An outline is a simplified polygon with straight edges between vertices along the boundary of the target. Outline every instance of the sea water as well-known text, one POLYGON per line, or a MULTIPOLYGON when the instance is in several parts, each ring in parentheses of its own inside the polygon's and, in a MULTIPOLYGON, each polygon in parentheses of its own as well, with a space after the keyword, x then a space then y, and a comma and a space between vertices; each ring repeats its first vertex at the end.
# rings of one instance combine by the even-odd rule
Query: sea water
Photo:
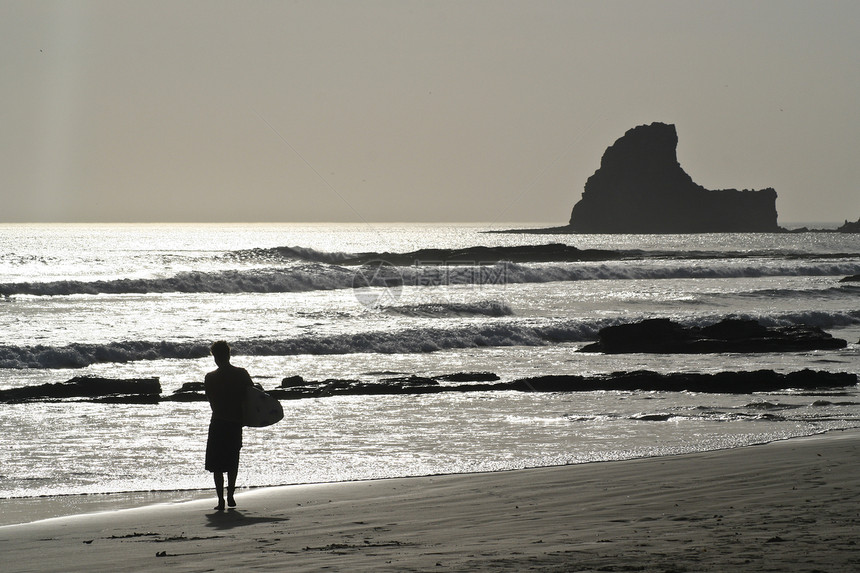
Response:
MULTIPOLYGON (((333 378, 377 381, 385 377, 491 371, 504 380, 548 374, 594 374, 645 369, 661 372, 709 372, 769 369, 784 373, 803 369, 860 372, 860 284, 839 282, 847 275, 860 274, 860 236, 844 234, 557 235, 489 233, 518 225, 344 224, 252 225, 0 225, 0 389, 59 382, 87 374, 112 378, 159 377, 165 395, 215 368, 206 351, 212 340, 226 339, 235 347, 234 361, 267 390, 294 374, 312 382, 333 378), (707 325, 727 317, 754 318, 768 325, 812 324, 850 342, 843 350, 771 354, 613 355, 577 353, 604 326, 663 316, 688 325, 707 325), (349 257, 363 252, 383 261, 388 253, 487 246, 545 245, 552 242, 621 252, 621 259, 586 262, 474 261, 475 265, 384 266, 398 280, 374 282, 379 267, 344 264, 349 257)), ((860 391, 857 387, 812 393, 790 390, 764 394, 700 394, 685 392, 609 392, 561 393, 480 392, 403 396, 337 396, 284 401, 285 420, 270 428, 246 429, 239 482, 242 487, 510 469, 711 450, 860 426, 860 391)), ((0 405, 0 499, 69 494, 203 489, 211 486, 202 462, 210 407, 204 402, 165 402, 155 405, 103 404, 66 400, 0 405)))

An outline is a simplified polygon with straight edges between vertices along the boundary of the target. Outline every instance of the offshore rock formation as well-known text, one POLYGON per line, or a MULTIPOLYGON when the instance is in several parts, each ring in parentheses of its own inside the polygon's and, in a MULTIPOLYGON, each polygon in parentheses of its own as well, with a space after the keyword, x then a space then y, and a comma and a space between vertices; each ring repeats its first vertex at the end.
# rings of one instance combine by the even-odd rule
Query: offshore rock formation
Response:
POLYGON ((50 383, 34 386, 8 389, 0 391, 0 402, 42 401, 75 398, 83 398, 91 401, 112 402, 157 402, 161 391, 159 378, 114 379, 88 376, 71 378, 68 382, 58 383, 50 383))
POLYGON ((817 327, 801 325, 778 327, 767 327, 754 320, 726 319, 706 327, 687 327, 669 320, 661 318, 603 328, 599 332, 599 341, 581 348, 579 352, 628 353, 734 353, 791 352, 840 349, 848 346, 845 340, 836 338, 817 327))
MULTIPOLYGON (((728 371, 713 373, 671 373, 665 374, 649 371, 616 372, 608 375, 587 377, 572 376, 545 376, 520 380, 513 382, 522 391, 567 392, 574 391, 658 391, 745 394, 755 392, 769 392, 791 388, 808 390, 841 388, 855 385, 859 377, 853 373, 835 373, 805 369, 784 374, 769 370, 751 371, 728 371), (522 388, 524 384, 529 388, 522 388)), ((645 421, 650 420, 661 421, 665 416, 658 415, 638 418, 645 421)))
POLYGON ((789 232, 796 233, 806 233, 810 232, 821 233, 860 233, 860 219, 855 222, 851 222, 846 219, 844 224, 835 229, 829 228, 821 229, 804 227, 793 229, 789 232))
POLYGON ((848 233, 860 233, 860 218, 855 222, 850 222, 846 219, 844 224, 837 229, 837 232, 848 233))
POLYGON ((279 399, 289 399, 320 398, 334 396, 375 395, 408 395, 500 391, 539 392, 632 391, 691 391, 709 393, 747 393, 779 390, 788 388, 807 389, 838 388, 856 385, 859 377, 853 373, 835 373, 805 369, 785 374, 768 370, 708 373, 671 373, 665 374, 649 371, 615 372, 610 374, 590 376, 572 375, 550 375, 519 379, 508 382, 480 382, 468 384, 441 385, 432 381, 425 383, 415 380, 410 384, 391 382, 363 382, 355 380, 330 380, 309 383, 304 386, 270 390, 269 394, 279 399))
MULTIPOLYGON (((771 370, 745 371, 728 371, 713 373, 660 373, 641 370, 588 376, 574 375, 553 375, 532 377, 503 382, 492 372, 464 372, 430 378, 412 375, 373 382, 345 379, 329 379, 319 382, 305 381, 299 376, 285 378, 280 387, 266 391, 278 400, 294 400, 337 396, 414 395, 452 393, 512 391, 523 392, 635 391, 684 391, 728 393, 745 393, 771 391, 789 388, 814 390, 856 386, 859 377, 854 373, 805 370, 779 374, 771 370), (439 381, 450 382, 443 385, 439 381)), ((200 382, 187 383, 172 394, 159 396, 157 379, 86 382, 82 385, 92 387, 81 390, 77 378, 65 383, 7 390, 0 394, 0 402, 41 401, 55 401, 61 398, 71 398, 75 401, 154 404, 161 402, 203 402, 207 400, 200 382), (115 390, 128 393, 116 394, 115 390)), ((637 418, 643 420, 664 420, 665 414, 637 418)))
POLYGON ((758 191, 708 190, 694 182, 678 163, 676 152, 678 138, 674 124, 653 123, 632 128, 604 152, 599 169, 587 180, 581 200, 573 207, 568 230, 578 233, 694 233, 717 232, 777 232, 783 230, 777 225, 776 192, 771 188, 758 191))

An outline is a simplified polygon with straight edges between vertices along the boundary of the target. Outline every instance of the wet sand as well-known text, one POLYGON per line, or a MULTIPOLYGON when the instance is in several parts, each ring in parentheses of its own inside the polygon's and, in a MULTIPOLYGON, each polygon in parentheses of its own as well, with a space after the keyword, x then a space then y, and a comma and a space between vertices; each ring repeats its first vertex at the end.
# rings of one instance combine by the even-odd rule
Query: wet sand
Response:
POLYGON ((64 517, 0 528, 3 571, 187 571, 242 570, 299 571, 811 571, 844 572, 860 570, 860 470, 860 429, 749 447, 691 455, 481 474, 442 476, 256 489, 237 493, 237 510, 215 512, 214 498, 64 517))

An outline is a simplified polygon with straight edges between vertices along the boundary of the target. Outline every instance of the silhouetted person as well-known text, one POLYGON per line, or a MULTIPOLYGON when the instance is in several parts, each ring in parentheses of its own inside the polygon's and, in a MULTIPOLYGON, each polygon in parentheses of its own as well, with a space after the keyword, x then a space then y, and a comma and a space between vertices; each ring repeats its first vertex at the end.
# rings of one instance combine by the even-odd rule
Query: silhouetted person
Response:
POLYGON ((205 376, 205 393, 212 409, 206 451, 205 468, 213 473, 218 502, 217 510, 225 510, 224 483, 224 472, 228 474, 227 503, 230 507, 235 507, 234 493, 238 469, 240 450, 242 446, 242 405, 248 387, 252 386, 252 380, 246 370, 230 364, 230 346, 224 341, 217 341, 209 348, 218 368, 205 376))

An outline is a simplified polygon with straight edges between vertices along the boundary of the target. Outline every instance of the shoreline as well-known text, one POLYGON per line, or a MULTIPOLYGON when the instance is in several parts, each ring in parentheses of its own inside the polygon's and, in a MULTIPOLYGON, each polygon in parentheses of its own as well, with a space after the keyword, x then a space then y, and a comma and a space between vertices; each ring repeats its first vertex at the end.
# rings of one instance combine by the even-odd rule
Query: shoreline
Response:
MULTIPOLYGON (((4 498, 0 498, 0 532, 4 528, 47 521, 129 510, 142 510, 150 507, 167 506, 203 500, 214 499, 214 486, 197 489, 75 493, 4 498)), ((700 451, 610 460, 599 460, 567 464, 459 473, 448 473, 386 477, 342 481, 243 486, 237 488, 236 496, 244 495, 261 490, 275 491, 286 488, 345 485, 359 483, 371 483, 390 480, 428 479, 458 476, 477 476, 591 465, 620 463, 678 457, 746 449, 782 442, 810 439, 821 436, 836 435, 849 432, 857 432, 860 440, 860 426, 853 428, 826 430, 813 434, 789 437, 739 446, 700 451)))
POLYGON ((143 508, 165 504, 176 504, 208 498, 214 495, 212 490, 194 489, 196 490, 179 490, 90 493, 74 493, 54 495, 43 495, 28 497, 17 497, 0 499, 0 529, 55 519, 59 519, 92 514, 143 508))
POLYGON ((131 571, 168 567, 181 572, 214 569, 251 569, 309 571, 322 569, 367 571, 570 570, 716 571, 720 570, 851 571, 860 567, 855 541, 860 533, 860 472, 856 471, 860 429, 849 429, 749 446, 700 453, 497 472, 259 488, 237 492, 238 510, 213 512, 213 498, 70 516, 0 527, 0 542, 12 571, 64 570, 69 571, 100 570, 131 571))

